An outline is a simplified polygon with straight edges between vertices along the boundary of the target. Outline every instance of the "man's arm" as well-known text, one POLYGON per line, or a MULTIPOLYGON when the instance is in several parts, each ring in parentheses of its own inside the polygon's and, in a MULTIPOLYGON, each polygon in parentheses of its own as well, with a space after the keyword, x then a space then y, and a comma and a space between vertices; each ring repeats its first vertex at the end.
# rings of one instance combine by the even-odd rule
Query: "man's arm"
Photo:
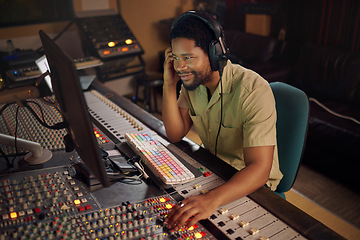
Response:
POLYGON ((183 108, 179 108, 177 104, 177 97, 176 86, 179 79, 177 74, 174 69, 171 48, 169 48, 165 51, 164 74, 163 94, 162 115, 162 119, 165 126, 166 132, 168 139, 172 142, 177 142, 181 140, 188 132, 192 124, 192 122, 187 109, 183 108))
POLYGON ((258 147, 252 147, 244 148, 244 156, 246 167, 239 171, 230 179, 227 182, 203 195, 193 196, 182 201, 182 206, 176 205, 168 216, 165 222, 167 223, 170 228, 178 229, 184 226, 188 228, 200 220, 210 217, 218 207, 239 199, 253 192, 264 185, 268 180, 272 164, 274 151, 274 146, 262 146, 258 147), (186 221, 190 218, 190 221, 186 221))

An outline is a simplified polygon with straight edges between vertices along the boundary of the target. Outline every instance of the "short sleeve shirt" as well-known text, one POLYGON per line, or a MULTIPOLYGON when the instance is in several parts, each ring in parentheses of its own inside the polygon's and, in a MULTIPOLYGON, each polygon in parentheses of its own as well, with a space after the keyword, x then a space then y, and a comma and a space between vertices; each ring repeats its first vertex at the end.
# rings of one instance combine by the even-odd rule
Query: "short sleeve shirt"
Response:
POLYGON ((245 147, 266 146, 274 146, 275 148, 272 167, 267 185, 274 191, 282 177, 279 167, 277 151, 276 132, 276 113, 274 96, 268 82, 259 75, 253 71, 228 61, 228 62, 223 72, 222 79, 209 101, 206 87, 201 85, 196 89, 192 91, 188 91, 182 87, 178 101, 178 106, 189 109, 189 113, 196 131, 200 138, 204 147, 214 154, 216 142, 220 121, 222 122, 220 133, 217 142, 217 156, 234 167, 239 170, 245 167, 243 150, 245 147), (223 93, 223 99, 220 98, 221 88, 223 93))

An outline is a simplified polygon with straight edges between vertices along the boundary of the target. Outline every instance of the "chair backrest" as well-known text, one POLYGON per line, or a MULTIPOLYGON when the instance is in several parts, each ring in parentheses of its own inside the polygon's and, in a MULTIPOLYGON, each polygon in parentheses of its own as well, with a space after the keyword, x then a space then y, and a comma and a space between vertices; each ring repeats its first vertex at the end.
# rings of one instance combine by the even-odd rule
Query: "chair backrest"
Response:
POLYGON ((277 115, 277 121, 276 125, 277 129, 277 136, 278 152, 280 169, 284 176, 280 182, 275 192, 279 195, 285 198, 284 192, 286 192, 291 189, 296 177, 304 148, 306 139, 309 113, 309 101, 307 95, 301 90, 282 82, 272 82, 270 84, 275 98, 277 115))

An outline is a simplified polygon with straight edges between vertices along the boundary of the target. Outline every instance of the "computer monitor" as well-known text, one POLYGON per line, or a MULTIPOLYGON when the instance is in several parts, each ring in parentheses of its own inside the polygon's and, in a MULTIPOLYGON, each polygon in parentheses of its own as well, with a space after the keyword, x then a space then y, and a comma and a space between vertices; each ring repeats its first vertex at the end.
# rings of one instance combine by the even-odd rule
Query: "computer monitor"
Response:
POLYGON ((101 151, 94 134, 92 124, 83 93, 81 88, 79 79, 73 62, 49 37, 44 31, 40 30, 39 33, 41 40, 49 66, 52 86, 56 101, 59 103, 60 111, 65 122, 68 134, 73 142, 75 149, 85 164, 105 188, 111 185, 105 170, 105 166, 102 158, 101 151))

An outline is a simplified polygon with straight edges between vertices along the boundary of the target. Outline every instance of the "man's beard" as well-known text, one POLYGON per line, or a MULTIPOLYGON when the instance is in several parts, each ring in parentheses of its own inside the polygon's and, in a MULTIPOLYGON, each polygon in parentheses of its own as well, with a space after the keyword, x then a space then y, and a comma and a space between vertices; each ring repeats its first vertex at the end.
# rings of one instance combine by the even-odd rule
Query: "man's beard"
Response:
POLYGON ((193 74, 193 82, 189 84, 185 84, 183 81, 183 84, 184 88, 189 91, 193 91, 194 90, 201 85, 202 85, 207 82, 210 81, 211 75, 211 71, 209 70, 205 70, 201 72, 192 71, 191 73, 193 74))

